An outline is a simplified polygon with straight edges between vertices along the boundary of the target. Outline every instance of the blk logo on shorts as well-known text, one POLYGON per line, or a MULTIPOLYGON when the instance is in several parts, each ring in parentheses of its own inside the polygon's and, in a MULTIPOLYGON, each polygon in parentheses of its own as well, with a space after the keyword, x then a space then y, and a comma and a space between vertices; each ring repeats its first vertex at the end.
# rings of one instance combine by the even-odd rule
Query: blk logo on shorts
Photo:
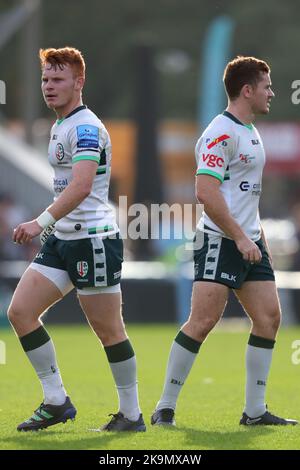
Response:
POLYGON ((78 274, 82 277, 85 277, 87 275, 88 271, 88 263, 85 261, 81 261, 77 262, 77 270, 78 274))

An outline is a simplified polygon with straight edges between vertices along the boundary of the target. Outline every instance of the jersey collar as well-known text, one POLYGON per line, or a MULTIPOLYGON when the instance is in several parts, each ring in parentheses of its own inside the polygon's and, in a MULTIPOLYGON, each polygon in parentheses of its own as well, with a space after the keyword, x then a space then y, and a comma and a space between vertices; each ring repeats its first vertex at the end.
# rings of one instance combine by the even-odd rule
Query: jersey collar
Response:
POLYGON ((253 129, 253 125, 251 124, 248 125, 243 123, 239 120, 232 114, 229 112, 225 110, 223 113, 223 115, 227 117, 236 123, 245 127, 246 127, 251 130, 253 129))
POLYGON ((80 111, 84 109, 87 109, 87 106, 85 105, 81 105, 79 106, 72 111, 66 116, 64 118, 60 119, 57 120, 57 124, 59 125, 66 119, 70 117, 80 111))

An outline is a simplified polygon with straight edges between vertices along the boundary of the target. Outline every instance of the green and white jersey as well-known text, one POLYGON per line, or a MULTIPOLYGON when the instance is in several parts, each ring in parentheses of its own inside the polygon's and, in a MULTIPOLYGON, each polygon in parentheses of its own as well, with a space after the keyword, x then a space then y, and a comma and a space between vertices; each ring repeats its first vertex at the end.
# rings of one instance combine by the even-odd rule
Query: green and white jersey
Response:
MULTIPOLYGON (((252 125, 244 125, 229 112, 225 111, 216 117, 205 130, 196 145, 195 152, 197 163, 197 175, 206 174, 213 176, 221 181, 220 190, 229 209, 230 213, 251 240, 256 241, 261 237, 261 230, 258 206, 262 188, 262 175, 265 162, 265 154, 262 141, 256 128, 252 125)), ((197 228, 208 233, 218 233, 222 236, 227 237, 224 233, 208 216, 204 211, 197 228)))
POLYGON ((49 161, 54 170, 54 199, 55 201, 72 180, 72 167, 78 162, 85 160, 99 162, 90 194, 71 212, 55 223, 55 237, 64 240, 72 240, 111 235, 119 231, 112 208, 108 203, 108 195, 111 167, 111 144, 108 132, 99 118, 85 106, 79 106, 63 119, 56 121, 52 128, 49 146, 49 161))

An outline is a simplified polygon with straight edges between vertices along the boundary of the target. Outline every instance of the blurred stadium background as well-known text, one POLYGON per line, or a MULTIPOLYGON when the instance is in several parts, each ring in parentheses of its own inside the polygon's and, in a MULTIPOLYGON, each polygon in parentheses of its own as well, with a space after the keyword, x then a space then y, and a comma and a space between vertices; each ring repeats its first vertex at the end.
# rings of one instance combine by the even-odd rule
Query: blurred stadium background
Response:
MULTIPOLYGON (((149 2, 138 0, 88 0, 84 1, 0 0, 0 306, 0 326, 7 326, 6 309, 19 278, 39 247, 37 242, 25 247, 16 247, 11 240, 12 229, 19 223, 37 216, 51 201, 51 170, 46 162, 49 131, 55 117, 44 105, 40 91, 39 48, 71 45, 83 51, 87 65, 87 78, 83 101, 101 117, 111 134, 113 149, 111 201, 117 204, 120 196, 128 195, 128 204, 141 203, 195 204, 194 189, 194 145, 201 131, 212 117, 224 109, 226 102, 221 80, 225 62, 237 54, 258 56, 271 64, 275 95, 270 114, 256 122, 264 140, 267 158, 261 207, 261 215, 273 254, 285 325, 300 322, 300 123, 295 80, 300 79, 298 63, 298 21, 300 6, 296 0, 287 0, 283 3, 266 0, 252 2, 197 0, 156 0, 149 2)), ((125 322, 181 322, 188 316, 192 283, 192 260, 181 252, 184 240, 173 240, 127 240, 123 282, 125 322)), ((46 323, 82 322, 83 318, 76 303, 75 295, 71 293, 47 315, 46 323)), ((238 303, 231 298, 224 317, 242 317, 238 303)), ((174 229, 178 221, 175 216, 172 222, 174 229)))
MULTIPOLYGON (((182 395, 176 434, 150 428, 149 418, 161 390, 168 351, 178 323, 185 320, 189 312, 193 269, 189 251, 183 249, 184 239, 126 240, 123 282, 124 317, 137 354, 139 368, 140 396, 148 431, 142 438, 93 436, 87 430, 102 423, 105 414, 114 409, 111 374, 96 339, 85 325, 73 292, 46 314, 45 322, 54 340, 66 385, 80 411, 77 426, 60 428, 34 437, 16 435, 15 426, 40 398, 40 388, 33 372, 8 324, 6 310, 18 280, 39 249, 38 241, 26 246, 15 246, 11 240, 12 230, 18 223, 37 216, 52 200, 51 180, 52 172, 47 161, 48 134, 55 117, 43 102, 40 90, 39 48, 73 46, 83 51, 88 68, 83 102, 101 117, 112 136, 113 158, 110 200, 117 205, 120 196, 128 196, 128 204, 192 204, 195 211, 194 180, 195 169, 194 148, 197 138, 210 119, 225 108, 226 102, 222 84, 222 74, 225 63, 236 55, 256 55, 271 64, 273 86, 276 96, 272 103, 270 114, 256 123, 263 137, 267 158, 261 202, 261 218, 272 249, 283 312, 283 328, 277 345, 271 377, 270 391, 272 407, 299 420, 299 393, 295 392, 298 355, 291 361, 294 341, 299 337, 300 307, 300 131, 298 92, 300 77, 298 56, 300 3, 296 0, 278 2, 267 0, 244 2, 237 0, 88 0, 84 2, 72 0, 0 0, 0 373, 1 449, 255 449, 299 449, 299 432, 291 430, 236 430, 243 401, 244 371, 244 349, 247 339, 247 326, 239 322, 244 316, 238 303, 231 297, 225 313, 224 329, 213 332, 182 395)), ((172 235, 181 221, 174 217, 171 223, 172 235)), ((159 223, 155 230, 159 235, 164 229, 159 223)))

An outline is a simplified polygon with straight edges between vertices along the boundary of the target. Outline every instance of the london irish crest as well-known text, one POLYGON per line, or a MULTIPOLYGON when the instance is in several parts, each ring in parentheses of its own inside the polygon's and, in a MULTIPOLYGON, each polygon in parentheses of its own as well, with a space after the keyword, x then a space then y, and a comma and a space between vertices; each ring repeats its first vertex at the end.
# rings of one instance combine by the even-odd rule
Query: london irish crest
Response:
POLYGON ((55 151, 56 158, 60 161, 62 161, 64 157, 64 148, 62 144, 61 143, 57 143, 55 151))
POLYGON ((77 262, 77 270, 78 274, 82 277, 85 277, 87 275, 88 271, 88 263, 85 261, 81 261, 77 262))

